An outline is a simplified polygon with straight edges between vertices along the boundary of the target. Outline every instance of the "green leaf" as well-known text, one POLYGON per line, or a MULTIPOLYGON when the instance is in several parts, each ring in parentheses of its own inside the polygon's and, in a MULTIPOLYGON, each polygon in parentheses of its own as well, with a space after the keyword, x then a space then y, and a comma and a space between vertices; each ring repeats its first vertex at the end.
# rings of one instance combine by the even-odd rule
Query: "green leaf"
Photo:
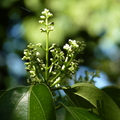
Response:
POLYGON ((98 111, 101 116, 102 116, 107 120, 120 120, 120 111, 118 107, 112 99, 105 93, 101 90, 94 86, 90 84, 84 83, 78 83, 76 84, 72 86, 71 85, 71 89, 68 89, 64 90, 71 100, 71 101, 75 102, 71 96, 73 96, 76 101, 77 102, 82 104, 80 100, 79 102, 79 99, 76 99, 78 98, 73 95, 75 95, 79 96, 85 99, 91 103, 98 111))
POLYGON ((105 92, 105 93, 109 95, 112 99, 119 107, 120 109, 120 87, 116 86, 108 86, 106 87, 101 89, 105 92))
POLYGON ((6 92, 6 90, 0 90, 0 96, 6 92))
MULTIPOLYGON (((100 117, 93 113, 92 113, 85 109, 77 107, 68 107, 64 105, 62 103, 62 107, 63 105, 64 107, 71 115, 73 119, 74 120, 102 120, 104 119, 100 117)), ((67 114, 66 119, 67 120, 68 120, 67 116, 68 116, 67 114)), ((72 120, 71 117, 70 119, 72 120)))
POLYGON ((56 118, 55 113, 55 109, 51 92, 48 87, 44 84, 42 84, 38 85, 29 87, 20 87, 12 89, 3 94, 0 98, 0 120, 55 120, 56 118))
POLYGON ((72 90, 71 92, 71 88, 68 92, 67 90, 67 95, 68 95, 70 99, 69 99, 74 106, 80 107, 88 109, 93 108, 95 108, 90 102, 83 97, 79 96, 75 94, 71 94, 72 90))

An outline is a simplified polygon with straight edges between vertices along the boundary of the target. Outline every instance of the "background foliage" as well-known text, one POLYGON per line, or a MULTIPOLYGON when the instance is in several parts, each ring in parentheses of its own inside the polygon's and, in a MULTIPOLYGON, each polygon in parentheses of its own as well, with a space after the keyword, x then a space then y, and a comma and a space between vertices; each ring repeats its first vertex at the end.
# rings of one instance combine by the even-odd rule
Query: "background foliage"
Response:
MULTIPOLYGON (((17 85, 23 85, 27 84, 26 81, 26 74, 23 63, 21 59, 23 55, 23 50, 26 46, 26 44, 31 42, 36 43, 41 42, 43 45, 45 42, 44 34, 41 34, 39 30, 40 27, 38 23, 40 12, 45 8, 49 8, 54 15, 52 19, 55 23, 55 30, 51 34, 51 43, 55 42, 62 46, 69 38, 74 39, 80 40, 84 40, 87 45, 84 56, 78 56, 78 58, 83 58, 84 60, 83 66, 87 66, 87 68, 95 69, 99 69, 99 70, 104 72, 112 83, 119 85, 120 77, 120 23, 119 25, 120 15, 119 13, 120 9, 120 0, 100 0, 102 1, 94 0, 91 1, 87 0, 60 0, 62 1, 54 0, 28 0, 30 1, 24 0, 0 0, 0 13, 1 17, 0 22, 0 89, 4 89, 13 87, 17 85)), ((44 54, 41 55, 44 57, 44 54)))

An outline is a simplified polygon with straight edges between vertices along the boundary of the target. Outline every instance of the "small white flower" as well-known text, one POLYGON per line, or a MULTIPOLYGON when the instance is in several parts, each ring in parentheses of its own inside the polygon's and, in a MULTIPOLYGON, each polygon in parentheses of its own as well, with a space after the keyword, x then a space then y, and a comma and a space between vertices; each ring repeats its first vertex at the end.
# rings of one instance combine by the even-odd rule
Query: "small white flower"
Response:
POLYGON ((44 28, 40 28, 41 32, 46 32, 46 29, 44 28))
POLYGON ((37 47, 41 47, 43 45, 41 43, 37 43, 36 45, 37 47))
POLYGON ((44 10, 45 12, 49 12, 49 10, 45 8, 44 10))
POLYGON ((53 49, 51 50, 50 51, 50 52, 54 52, 56 50, 53 49))
POLYGON ((43 11, 42 14, 45 15, 45 11, 43 11))
POLYGON ((45 22, 42 20, 40 20, 39 23, 42 24, 45 22))
POLYGON ((79 46, 76 41, 77 40, 72 40, 70 39, 69 41, 72 46, 73 44, 73 47, 79 47, 79 46))
POLYGON ((63 49, 71 51, 71 46, 68 45, 70 44, 65 44, 63 47, 63 49))
POLYGON ((40 55, 40 53, 38 52, 36 52, 36 57, 39 57, 40 55))
POLYGON ((30 72, 31 74, 35 74, 35 72, 31 70, 30 72))
POLYGON ((28 52, 24 51, 24 54, 27 55, 28 55, 28 52))
POLYGON ((43 16, 40 16, 41 19, 45 19, 45 16, 41 15, 43 16))
POLYGON ((49 30, 52 31, 54 30, 54 27, 53 26, 49 26, 49 30))
POLYGON ((53 15, 53 14, 49 12, 48 15, 48 17, 52 17, 53 15))
POLYGON ((60 87, 60 84, 56 84, 55 87, 60 87))

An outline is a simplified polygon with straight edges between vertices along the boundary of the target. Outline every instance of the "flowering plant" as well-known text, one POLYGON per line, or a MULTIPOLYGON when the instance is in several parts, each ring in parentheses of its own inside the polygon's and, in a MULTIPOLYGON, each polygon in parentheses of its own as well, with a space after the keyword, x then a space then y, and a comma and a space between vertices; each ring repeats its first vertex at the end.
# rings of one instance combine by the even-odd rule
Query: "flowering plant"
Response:
POLYGON ((30 43, 24 51, 24 55, 22 59, 26 61, 25 63, 27 72, 31 75, 27 82, 30 83, 30 86, 17 87, 7 91, 0 91, 0 120, 58 120, 56 119, 65 120, 112 120, 117 119, 115 120, 120 120, 120 111, 118 107, 112 99, 101 90, 89 83, 94 83, 94 77, 99 76, 99 72, 98 71, 91 73, 85 71, 85 76, 84 78, 80 76, 79 80, 74 79, 74 85, 68 87, 64 84, 60 84, 67 78, 72 78, 75 73, 79 67, 79 65, 83 60, 76 60, 76 54, 82 54, 85 46, 85 43, 82 41, 78 41, 69 39, 67 44, 65 44, 61 50, 57 44, 53 44, 49 47, 49 33, 55 28, 53 27, 54 23, 47 20, 54 15, 47 10, 49 9, 45 9, 42 13, 41 19, 42 20, 38 21, 46 27, 39 29, 46 34, 46 47, 39 43, 35 45, 30 43), (40 50, 38 49, 43 49, 45 53, 45 63, 41 58, 40 50), (61 95, 55 95, 61 92, 58 90, 63 90, 65 94, 65 97, 61 97, 61 95), (65 115, 58 119, 58 110, 64 114, 65 115), (92 75, 91 79, 89 79, 89 75, 92 75), (64 108, 64 111, 60 109, 60 108, 64 108))
POLYGON ((42 12, 42 16, 39 17, 43 20, 38 21, 46 27, 44 28, 40 28, 41 32, 45 32, 46 34, 46 47, 44 47, 39 43, 35 45, 34 46, 31 42, 27 47, 28 48, 24 50, 24 57, 21 59, 28 61, 24 64, 27 66, 26 69, 30 74, 30 79, 28 79, 28 82, 32 84, 35 84, 44 83, 51 87, 56 86, 60 86, 61 80, 63 80, 65 78, 72 78, 72 75, 76 72, 79 67, 79 64, 83 61, 81 60, 76 60, 75 58, 77 54, 82 54, 84 49, 85 45, 84 41, 78 41, 69 39, 68 43, 63 46, 64 53, 57 44, 53 43, 52 46, 49 47, 49 33, 54 30, 53 23, 54 22, 49 22, 48 19, 54 15, 48 11, 50 10, 46 9, 42 12), (43 60, 40 57, 40 51, 39 53, 37 49, 38 49, 41 48, 45 51, 46 55, 46 60, 44 64, 43 60), (53 55, 51 56, 53 57, 49 59, 49 54, 53 55))

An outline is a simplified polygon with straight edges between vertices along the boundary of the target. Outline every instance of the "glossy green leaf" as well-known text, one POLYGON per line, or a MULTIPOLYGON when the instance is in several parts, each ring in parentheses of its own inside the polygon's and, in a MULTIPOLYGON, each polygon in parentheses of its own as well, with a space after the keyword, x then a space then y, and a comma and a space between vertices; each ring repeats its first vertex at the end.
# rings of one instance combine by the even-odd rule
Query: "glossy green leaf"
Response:
POLYGON ((120 109, 120 87, 118 86, 108 86, 104 88, 101 89, 107 94, 108 94, 119 107, 120 109))
POLYGON ((38 85, 29 87, 20 87, 12 89, 5 93, 0 97, 0 120, 55 120, 56 118, 55 113, 55 109, 53 101, 52 95, 48 87, 44 84, 42 84, 38 85))
POLYGON ((76 99, 78 98, 73 95, 76 95, 82 97, 88 101, 98 110, 99 114, 105 118, 107 120, 120 120, 120 111, 118 107, 112 99, 105 93, 101 90, 94 86, 90 84, 82 83, 78 83, 74 85, 70 88, 72 89, 69 89, 65 90, 66 94, 68 95, 71 100, 71 101, 75 102, 71 96, 74 96, 74 99, 77 100, 75 101, 79 103, 79 101, 82 105, 81 101, 78 100, 80 99, 76 99))
POLYGON ((69 96, 70 100, 74 106, 80 107, 88 109, 93 108, 95 108, 90 102, 83 97, 79 96, 75 94, 71 94, 71 91, 70 89, 68 92, 67 90, 67 95, 69 96), (80 102, 79 103, 79 101, 80 101, 80 102), (69 94, 69 93, 70 93, 70 94, 69 94))
MULTIPOLYGON (((63 105, 64 107, 70 114, 73 119, 74 120, 103 120, 103 119, 95 114, 90 112, 86 109, 81 108, 77 107, 68 107, 64 105, 62 103, 62 107, 63 105)), ((65 119, 66 120, 68 120, 67 115, 65 119)))

